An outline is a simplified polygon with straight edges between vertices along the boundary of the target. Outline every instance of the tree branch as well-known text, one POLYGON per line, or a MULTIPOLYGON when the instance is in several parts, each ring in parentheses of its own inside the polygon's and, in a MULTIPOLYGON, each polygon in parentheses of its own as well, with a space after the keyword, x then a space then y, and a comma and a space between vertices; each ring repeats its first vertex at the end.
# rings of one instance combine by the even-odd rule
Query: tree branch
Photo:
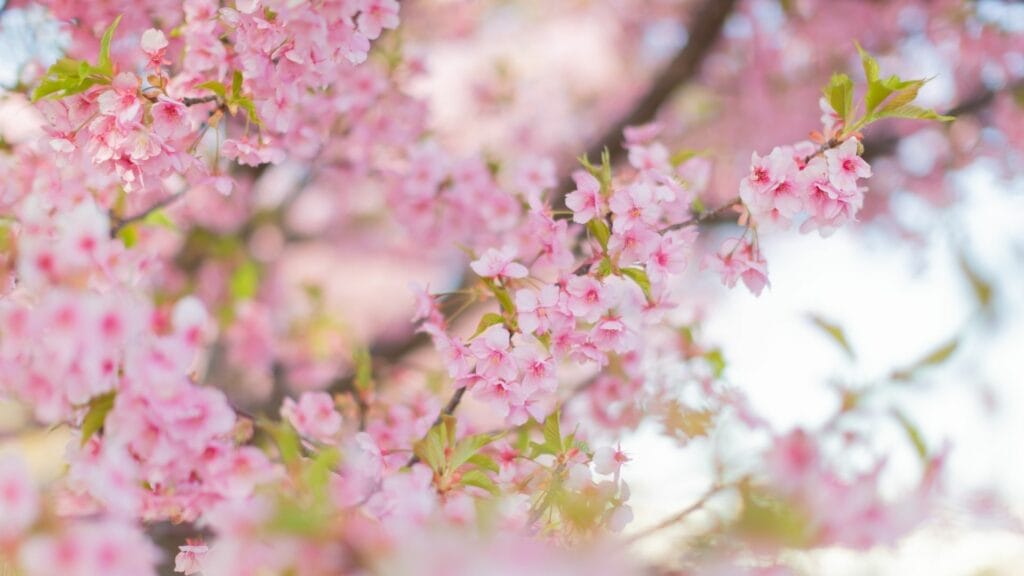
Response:
POLYGON ((631 544, 680 522, 686 518, 691 514, 703 508, 711 498, 723 490, 725 486, 718 484, 714 484, 696 501, 686 508, 655 525, 635 533, 625 539, 626 544, 631 544))
POLYGON ((110 234, 111 238, 115 238, 120 231, 125 227, 136 222, 143 220, 147 217, 155 212, 172 204, 184 196, 186 192, 182 191, 166 197, 156 202, 152 205, 138 213, 124 218, 118 218, 111 215, 111 227, 110 234))
MULTIPOLYGON (((738 0, 705 0, 696 13, 689 27, 689 38, 686 44, 675 56, 631 110, 605 130, 604 134, 588 148, 587 155, 591 158, 599 158, 606 147, 609 151, 613 165, 623 154, 622 137, 624 129, 629 126, 644 124, 653 120, 661 107, 676 90, 690 81, 699 72, 700 66, 711 51, 719 36, 726 20, 738 0)), ((565 174, 561 181, 552 206, 557 210, 565 209, 564 196, 573 189, 571 174, 565 174)))

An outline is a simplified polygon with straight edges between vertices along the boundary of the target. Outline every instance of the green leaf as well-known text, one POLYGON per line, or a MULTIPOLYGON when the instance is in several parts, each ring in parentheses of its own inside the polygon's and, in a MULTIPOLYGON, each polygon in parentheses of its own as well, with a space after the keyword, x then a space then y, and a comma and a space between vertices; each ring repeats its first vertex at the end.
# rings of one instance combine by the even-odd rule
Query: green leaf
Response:
POLYGON ((954 338, 936 348, 909 366, 905 368, 894 371, 892 375, 893 379, 899 381, 908 381, 914 378, 919 371, 925 368, 939 365, 943 363, 951 357, 958 347, 958 339, 954 338))
POLYGON ((704 359, 708 362, 712 369, 713 374, 715 378, 720 378, 724 372, 726 366, 726 362, 720 348, 713 348, 704 354, 704 359))
POLYGON ((372 378, 373 374, 372 357, 368 349, 364 347, 360 347, 354 353, 353 358, 355 369, 355 374, 353 382, 355 389, 361 391, 365 392, 371 389, 373 382, 372 378))
POLYGON ((259 267, 253 260, 246 260, 234 270, 230 280, 230 293, 233 299, 238 300, 247 300, 253 298, 259 289, 260 271, 259 267))
POLYGON ((809 521, 800 510, 788 502, 761 489, 747 486, 741 489, 742 510, 737 520, 737 527, 741 533, 780 542, 789 548, 804 548, 809 543, 811 534, 809 521))
POLYGON ((594 218, 587 222, 587 229, 591 234, 599 243, 603 251, 607 251, 607 246, 610 235, 610 231, 606 222, 602 219, 598 218, 594 218))
POLYGON ((89 409, 83 420, 81 430, 82 435, 81 444, 83 446, 98 432, 103 428, 107 415, 112 409, 114 405, 116 394, 115 392, 110 392, 99 396, 93 397, 88 404, 89 409))
POLYGON ((476 330, 473 334, 470 339, 474 339, 484 332, 488 328, 495 325, 504 323, 504 318, 499 314, 491 312, 484 314, 479 323, 476 330))
POLYGON ((101 41, 99 54, 97 62, 97 68, 107 75, 113 75, 113 66, 110 57, 110 47, 113 36, 123 16, 119 15, 108 27, 103 34, 101 41))
POLYGON ((945 362, 955 352, 958 347, 958 339, 954 338, 931 352, 919 361, 916 365, 921 367, 938 365, 945 362))
POLYGON ((637 268, 622 268, 621 270, 622 274, 633 280, 642 290, 648 301, 652 301, 651 288, 651 284, 647 274, 644 270, 637 268))
POLYGON ((323 533, 327 524, 330 520, 330 508, 325 506, 304 506, 294 502, 282 499, 278 504, 274 516, 268 524, 267 528, 273 532, 304 536, 315 536, 323 533))
POLYGON ((164 228, 173 231, 178 231, 178 228, 163 209, 150 212, 142 221, 144 224, 164 228))
POLYGON ((304 478, 306 486, 313 495, 318 499, 326 497, 330 479, 335 469, 341 461, 341 454, 336 448, 330 447, 326 447, 319 451, 309 464, 304 472, 304 478))
POLYGON ((826 98, 836 113, 846 121, 852 112, 853 96, 853 81, 845 74, 833 74, 829 83, 823 91, 826 98))
POLYGON ((486 454, 478 453, 472 456, 468 459, 468 463, 472 464, 482 469, 496 473, 501 469, 492 457, 486 454))
POLYGON ((223 100, 226 98, 226 88, 223 83, 216 81, 207 81, 196 86, 197 89, 204 89, 209 90, 223 100))
POLYGON ((446 463, 446 459, 445 455, 447 443, 446 434, 444 430, 444 424, 442 423, 431 428, 426 437, 416 443, 413 449, 414 453, 419 459, 425 463, 436 473, 440 473, 444 470, 446 463))
POLYGON ((970 285, 975 298, 982 310, 986 311, 990 310, 993 296, 993 286, 987 281, 973 268, 965 255, 961 253, 958 259, 961 270, 970 285))
POLYGON ((136 224, 132 224, 121 227, 118 231, 118 236, 122 241, 126 248, 131 248, 137 244, 138 240, 138 229, 136 224))
POLYGON ((892 76, 883 83, 879 84, 892 94, 881 108, 881 112, 888 110, 894 110, 910 103, 915 100, 920 90, 925 84, 926 80, 900 81, 897 77, 892 76))
POLYGON ((484 279, 484 283, 492 292, 498 301, 502 309, 509 317, 514 318, 516 314, 516 308, 514 303, 512 297, 506 289, 490 279, 484 279))
POLYGON ((478 453, 480 449, 494 441, 498 436, 486 433, 469 436, 459 441, 452 452, 449 462, 450 469, 455 470, 467 462, 478 453))
POLYGON ((232 98, 236 100, 240 98, 242 94, 243 76, 241 71, 235 70, 232 77, 232 98))
POLYGON ((247 97, 239 97, 234 99, 234 103, 246 111, 247 114, 250 121, 258 126, 262 127, 263 125, 259 118, 253 101, 247 97))
POLYGON ((927 463, 929 458, 928 449, 923 436, 919 429, 905 414, 898 410, 894 410, 893 413, 909 439, 922 462, 927 463))
POLYGON ((933 110, 926 109, 912 104, 907 104, 893 108, 889 108, 879 111, 878 118, 896 118, 926 120, 937 120, 945 122, 955 121, 955 117, 939 114, 933 110))
POLYGON ((299 461, 301 454, 301 446, 298 434, 292 426, 286 423, 278 423, 267 421, 260 424, 275 442, 281 457, 281 461, 286 464, 291 464, 299 461))
POLYGON ((880 70, 876 59, 864 50, 859 43, 855 41, 856 48, 861 58, 862 64, 867 81, 870 85, 878 80, 880 70))
POLYGON ((846 354, 850 359, 854 359, 856 355, 843 330, 839 325, 832 323, 820 316, 811 313, 809 320, 831 338, 846 354))
POLYGON ((493 481, 486 473, 479 469, 474 469, 466 472, 461 476, 461 484, 468 486, 474 486, 485 490, 493 495, 497 495, 501 492, 493 481))
POLYGON ((563 446, 560 428, 560 412, 557 410, 548 416, 543 425, 542 433, 545 441, 544 446, 553 450, 555 454, 563 452, 563 446))

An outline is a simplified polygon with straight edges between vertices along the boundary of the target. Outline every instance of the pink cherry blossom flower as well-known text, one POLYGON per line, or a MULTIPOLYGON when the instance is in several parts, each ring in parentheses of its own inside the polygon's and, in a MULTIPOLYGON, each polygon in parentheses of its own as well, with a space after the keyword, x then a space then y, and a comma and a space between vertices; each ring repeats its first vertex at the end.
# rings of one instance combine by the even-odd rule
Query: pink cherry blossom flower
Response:
POLYGON ((760 253, 752 243, 738 238, 730 238, 723 242, 717 254, 713 256, 709 255, 705 260, 705 265, 720 275, 724 284, 731 288, 741 279, 750 291, 756 295, 760 295, 764 287, 768 285, 766 264, 760 253))
POLYGON ((609 202, 609 207, 615 215, 615 227, 624 230, 641 224, 652 225, 657 223, 662 213, 662 209, 657 202, 654 189, 650 184, 643 182, 636 182, 628 187, 614 192, 609 202))
POLYGON ((492 379, 512 380, 516 378, 518 370, 509 350, 510 342, 510 333, 503 325, 493 325, 487 329, 470 344, 469 348, 477 359, 476 372, 485 378, 492 379))
POLYGON ((625 143, 629 146, 639 146, 648 144, 655 140, 662 131, 663 127, 659 122, 651 122, 637 126, 628 126, 623 131, 625 143))
POLYGON ((152 128, 157 135, 166 139, 178 139, 192 132, 192 126, 187 114, 187 109, 183 103, 160 96, 157 103, 149 109, 153 119, 152 128))
POLYGON ((186 545, 179 547, 179 551, 175 558, 175 564, 174 571, 189 576, 200 573, 203 568, 203 560, 209 551, 209 547, 200 540, 194 540, 188 539, 186 545))
POLYGON ((531 418, 537 422, 543 422, 555 409, 557 402, 557 398, 554 394, 540 390, 529 390, 524 386, 512 386, 508 399, 508 411, 505 417, 506 425, 517 426, 524 424, 531 418))
POLYGON ((32 526, 39 514, 39 495, 24 463, 20 459, 10 455, 0 456, 0 542, 19 536, 32 526))
POLYGON ((760 157, 755 152, 752 156, 750 173, 740 184, 740 197, 756 219, 771 222, 777 222, 786 228, 803 207, 803 190, 798 181, 798 167, 790 151, 777 146, 767 157, 760 157))
POLYGON ((633 521, 634 517, 632 509, 628 504, 622 504, 614 509, 607 521, 608 529, 614 533, 618 533, 625 529, 626 526, 633 521))
POLYGON ((869 178, 872 174, 870 165, 858 155, 858 140, 851 138, 844 141, 840 146, 825 151, 824 155, 827 162, 829 178, 835 187, 840 190, 848 193, 857 189, 857 178, 869 178))
POLYGON ((164 52, 168 45, 168 41, 162 31, 151 28, 143 32, 140 41, 141 49, 150 57, 149 64, 151 68, 158 68, 161 64, 164 57, 164 52))
POLYGON ((522 380, 523 387, 527 390, 541 390, 545 392, 553 392, 557 386, 554 361, 551 355, 541 342, 534 337, 517 334, 513 341, 515 345, 512 354, 518 365, 522 380))
POLYGON ((682 273, 685 269, 697 238, 698 231, 693 227, 667 232, 661 236, 658 244, 646 261, 646 271, 652 283, 662 283, 669 275, 682 273))
POLYGON ((396 29, 399 23, 398 13, 400 5, 397 0, 363 0, 358 22, 359 29, 370 41, 379 37, 383 29, 396 29))
POLYGON ((852 189, 841 189, 836 186, 825 169, 825 160, 815 157, 803 171, 806 183, 806 206, 808 213, 808 218, 801 227, 802 233, 816 228, 822 236, 827 236, 843 225, 856 220, 856 215, 862 206, 864 200, 863 189, 856 187, 852 189))
POLYGON ((555 311, 559 301, 561 292, 558 286, 553 284, 546 284, 538 291, 531 289, 519 289, 515 295, 518 327, 525 333, 546 332, 549 328, 549 315, 555 311))
POLYGON ((569 280, 566 286, 566 292, 569 296, 568 307, 573 314, 592 322, 597 320, 609 307, 609 303, 605 294, 605 286, 598 280, 590 276, 576 276, 569 280))
POLYGON ((115 117, 119 125, 127 125, 137 120, 141 110, 141 99, 139 93, 139 80, 135 75, 127 72, 122 72, 115 77, 110 88, 101 93, 97 100, 100 112, 105 115, 115 117))
POLYGON ((669 151, 661 144, 656 142, 646 145, 633 145, 629 146, 628 158, 631 165, 638 170, 643 171, 664 171, 670 169, 669 156, 669 151))
POLYGON ((661 242, 661 238, 658 233, 646 224, 635 224, 631 226, 620 226, 620 220, 616 219, 613 228, 613 232, 608 241, 608 249, 612 254, 617 255, 623 265, 631 263, 642 263, 647 262, 658 248, 661 242))
POLYGON ((509 246, 501 250, 490 248, 481 257, 470 264, 473 271, 483 278, 512 279, 525 278, 529 273, 526 267, 514 261, 515 257, 515 250, 509 246))
POLYGON ((281 409, 282 416, 288 420, 301 435, 322 442, 331 442, 341 430, 342 422, 342 417, 335 407, 334 401, 327 392, 304 392, 297 403, 290 398, 286 398, 281 409))
POLYGON ((603 200, 601 196, 601 184, 592 174, 583 170, 578 170, 573 173, 573 178, 576 184, 576 189, 568 194, 565 199, 566 206, 573 211, 573 221, 580 224, 584 224, 595 218, 603 217, 603 200))
POLYGON ((614 474, 618 474, 623 464, 631 460, 629 456, 623 451, 620 446, 614 448, 609 446, 604 446, 595 450, 593 460, 594 468, 597 473, 609 475, 614 474))
POLYGON ((516 185, 523 193, 531 207, 539 207, 541 203, 541 196, 545 191, 553 189, 557 184, 557 179, 554 162, 549 158, 529 158, 522 163, 515 177, 516 185))

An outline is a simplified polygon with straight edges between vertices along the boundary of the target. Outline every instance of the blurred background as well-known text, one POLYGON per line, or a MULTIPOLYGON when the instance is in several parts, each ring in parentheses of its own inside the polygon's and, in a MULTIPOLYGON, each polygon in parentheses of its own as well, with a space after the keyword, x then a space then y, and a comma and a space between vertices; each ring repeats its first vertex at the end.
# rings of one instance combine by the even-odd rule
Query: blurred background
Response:
MULTIPOLYGON (((758 298, 741 289, 727 291, 693 265, 682 289, 681 318, 702 318, 702 336, 722 348, 726 380, 745 392, 755 410, 779 430, 822 425, 836 409, 837 389, 878 385, 881 396, 916 423, 928 447, 948 447, 946 498, 942 513, 897 546, 862 552, 831 550, 794 554, 791 563, 809 574, 836 576, 968 576, 1024 574, 1024 452, 1024 367, 1024 115, 1014 99, 1024 72, 1024 3, 996 1, 741 0, 730 7, 720 41, 702 57, 701 72, 673 89, 657 111, 667 143, 704 152, 714 163, 703 203, 714 207, 734 196, 751 154, 799 140, 820 127, 819 88, 835 69, 860 74, 854 39, 879 56, 884 69, 909 77, 934 77, 923 92, 924 104, 942 111, 972 105, 950 128, 895 122, 875 128, 866 141, 875 172, 860 225, 827 238, 784 231, 760 236, 772 286, 758 298), (941 349, 950 353, 907 382, 893 384, 891 374, 941 349), (849 351, 821 328, 823 324, 842 331, 849 351)), ((554 157, 561 173, 637 102, 700 32, 692 26, 702 3, 695 0, 518 1, 514 0, 414 0, 403 3, 402 47, 428 71, 409 83, 409 91, 429 103, 431 131, 454 150, 516 162, 522 149, 554 157)), ((294 218, 320 239, 281 247, 281 281, 289 290, 315 283, 323 287, 327 309, 361 339, 386 341, 406 334, 413 304, 408 281, 428 282, 439 291, 458 285, 465 259, 454 247, 426 260, 398 227, 367 228, 388 206, 371 182, 341 190, 327 177, 294 205, 294 218)), ((624 473, 633 490, 634 532, 657 523, 680 504, 696 499, 710 480, 710 448, 731 438, 700 438, 681 445, 651 424, 623 436, 620 444, 632 459, 624 473)), ((0 21, 0 87, 14 88, 32 66, 49 64, 61 54, 61 30, 46 9, 31 4, 4 7, 0 21)), ((62 430, 23 433, 26 416, 14 404, 0 404, 1 449, 24 451, 42 477, 59 475, 66 436, 62 430)), ((918 458, 897 425, 865 422, 892 456, 882 486, 896 496, 920 474, 918 458)), ((8 142, 30 137, 38 123, 21 97, 0 91, 0 135, 8 142)), ((639 553, 671 563, 702 519, 639 541, 639 553)), ((736 442, 737 457, 758 448, 736 442)), ((733 232, 724 224, 710 238, 733 232)), ((257 193, 273 198, 273 185, 257 193)))

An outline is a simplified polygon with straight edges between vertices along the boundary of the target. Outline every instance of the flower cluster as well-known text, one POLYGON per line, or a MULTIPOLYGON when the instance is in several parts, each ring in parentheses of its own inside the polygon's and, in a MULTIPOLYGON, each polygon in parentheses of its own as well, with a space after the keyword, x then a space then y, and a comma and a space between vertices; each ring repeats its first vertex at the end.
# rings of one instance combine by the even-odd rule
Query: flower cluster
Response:
POLYGON ((792 147, 777 147, 765 158, 753 153, 749 175, 740 184, 740 197, 758 222, 788 227, 795 222, 801 222, 800 232, 816 230, 823 236, 827 236, 843 225, 854 221, 864 201, 864 189, 857 180, 872 176, 871 168, 859 155, 859 142, 852 137, 839 144, 818 150, 812 142, 803 142, 792 147))

